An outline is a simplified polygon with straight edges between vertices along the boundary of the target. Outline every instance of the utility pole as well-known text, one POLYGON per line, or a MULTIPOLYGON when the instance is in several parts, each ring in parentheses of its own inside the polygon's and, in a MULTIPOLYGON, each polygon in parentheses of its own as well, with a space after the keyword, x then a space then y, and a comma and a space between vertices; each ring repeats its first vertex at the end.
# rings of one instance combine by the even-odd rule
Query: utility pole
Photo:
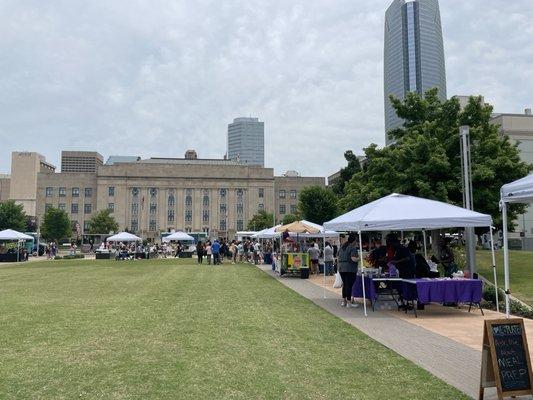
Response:
MULTIPOLYGON (((473 210, 473 193, 471 173, 471 150, 470 141, 469 126, 461 126, 460 129, 461 166, 462 174, 463 202, 463 207, 469 210, 473 210)), ((476 244, 474 228, 469 227, 465 229, 466 253, 467 262, 472 276, 476 271, 476 244)))

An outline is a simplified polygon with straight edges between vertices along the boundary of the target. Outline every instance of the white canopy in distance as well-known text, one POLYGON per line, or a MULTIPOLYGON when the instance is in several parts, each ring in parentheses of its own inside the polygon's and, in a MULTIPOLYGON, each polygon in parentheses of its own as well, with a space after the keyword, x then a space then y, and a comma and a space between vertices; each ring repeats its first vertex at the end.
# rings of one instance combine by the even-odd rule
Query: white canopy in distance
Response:
POLYGON ((184 232, 178 231, 177 231, 163 238, 162 240, 166 242, 175 241, 195 241, 194 237, 191 236, 184 232))
POLYGON ((1 231, 0 232, 0 240, 8 240, 12 241, 17 240, 31 240, 34 238, 33 237, 17 231, 10 229, 6 229, 1 231))
POLYGON ((394 193, 348 212, 323 224, 326 229, 342 232, 347 232, 399 230, 418 230, 423 229, 430 230, 461 227, 488 227, 492 225, 492 217, 487 215, 438 201, 394 193))
POLYGON ((528 176, 508 184, 502 186, 501 191, 501 199, 508 203, 524 203, 533 202, 533 175, 528 175, 528 176))
POLYGON ((118 242, 134 242, 141 241, 143 240, 139 237, 130 233, 126 232, 121 232, 107 238, 107 241, 118 242))

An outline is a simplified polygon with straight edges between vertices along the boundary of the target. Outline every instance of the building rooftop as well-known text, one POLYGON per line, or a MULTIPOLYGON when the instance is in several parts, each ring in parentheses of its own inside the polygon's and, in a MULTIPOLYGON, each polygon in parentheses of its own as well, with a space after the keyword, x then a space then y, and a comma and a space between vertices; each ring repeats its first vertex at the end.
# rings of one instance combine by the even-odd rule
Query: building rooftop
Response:
POLYGON ((113 156, 109 156, 105 164, 108 165, 112 165, 118 163, 122 163, 126 162, 127 163, 139 161, 141 160, 141 157, 137 156, 129 156, 111 155, 113 156))
POLYGON ((222 159, 198 159, 176 158, 150 158, 148 159, 143 159, 138 161, 138 163, 149 164, 179 164, 188 165, 192 164, 215 165, 226 165, 243 166, 247 164, 238 162, 234 160, 222 159))

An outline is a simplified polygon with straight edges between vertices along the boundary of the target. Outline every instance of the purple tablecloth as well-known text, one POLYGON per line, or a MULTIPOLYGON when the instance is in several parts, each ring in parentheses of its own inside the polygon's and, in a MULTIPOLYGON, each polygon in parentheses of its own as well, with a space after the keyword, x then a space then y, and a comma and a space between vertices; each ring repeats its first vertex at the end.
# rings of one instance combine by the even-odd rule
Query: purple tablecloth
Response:
MULTIPOLYGON (((374 284, 371 278, 365 277, 365 297, 373 301, 377 300, 377 292, 374 284)), ((352 297, 357 298, 363 298, 363 291, 361 275, 357 275, 356 280, 352 288, 352 297)))
POLYGON ((411 280, 404 280, 404 291, 403 295, 406 300, 417 300, 421 303, 425 304, 433 302, 440 303, 478 303, 481 301, 483 284, 481 280, 471 279, 451 279, 447 280, 435 279, 415 279, 411 280))

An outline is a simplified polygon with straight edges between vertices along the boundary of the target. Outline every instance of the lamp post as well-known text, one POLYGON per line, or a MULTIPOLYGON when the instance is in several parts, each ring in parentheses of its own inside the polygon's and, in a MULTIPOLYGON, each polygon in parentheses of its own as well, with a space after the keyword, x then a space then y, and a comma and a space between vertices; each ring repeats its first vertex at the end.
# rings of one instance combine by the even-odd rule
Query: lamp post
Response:
MULTIPOLYGON (((473 194, 471 174, 471 152, 470 143, 469 126, 462 126, 458 129, 460 130, 461 166, 462 173, 463 207, 469 210, 473 210, 473 194)), ((475 234, 474 228, 465 228, 466 253, 467 259, 471 274, 476 273, 476 256, 475 251, 476 247, 475 234)))

